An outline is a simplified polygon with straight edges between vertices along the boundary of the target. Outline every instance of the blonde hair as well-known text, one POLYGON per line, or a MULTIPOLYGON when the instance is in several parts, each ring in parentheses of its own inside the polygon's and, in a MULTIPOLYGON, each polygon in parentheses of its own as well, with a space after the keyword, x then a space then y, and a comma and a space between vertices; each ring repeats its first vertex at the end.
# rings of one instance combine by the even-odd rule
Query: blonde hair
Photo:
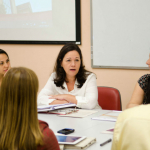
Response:
POLYGON ((43 139, 42 141, 43 136, 40 129, 39 124, 37 117, 37 99, 38 83, 38 79, 36 75, 32 70, 31 70, 27 68, 20 67, 16 68, 11 68, 3 79, 0 91, 0 150, 33 150, 37 149, 37 146, 43 144, 43 139))

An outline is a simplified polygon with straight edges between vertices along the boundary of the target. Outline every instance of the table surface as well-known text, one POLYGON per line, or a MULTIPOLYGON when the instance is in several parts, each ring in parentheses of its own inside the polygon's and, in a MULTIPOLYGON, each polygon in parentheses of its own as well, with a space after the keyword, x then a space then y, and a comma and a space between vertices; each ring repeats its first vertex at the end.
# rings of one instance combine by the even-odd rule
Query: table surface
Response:
POLYGON ((106 130, 115 126, 115 122, 103 121, 93 120, 90 118, 98 116, 105 113, 109 112, 111 110, 107 110, 95 109, 99 111, 98 112, 83 118, 79 118, 63 117, 58 116, 55 114, 38 114, 38 119, 46 122, 49 124, 49 128, 51 128, 55 134, 59 130, 65 128, 71 128, 75 129, 75 132, 69 135, 75 135, 91 137, 95 137, 96 139, 96 143, 95 143, 86 149, 88 150, 111 150, 111 148, 112 142, 109 143, 103 146, 100 146, 100 144, 111 138, 112 140, 113 136, 112 134, 105 134, 101 133, 101 132, 106 130))

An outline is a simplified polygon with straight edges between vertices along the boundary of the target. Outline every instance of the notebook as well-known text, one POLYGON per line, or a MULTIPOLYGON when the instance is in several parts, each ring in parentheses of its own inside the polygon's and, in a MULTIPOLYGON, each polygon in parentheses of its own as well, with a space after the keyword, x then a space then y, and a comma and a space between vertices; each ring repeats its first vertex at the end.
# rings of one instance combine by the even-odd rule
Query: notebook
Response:
MULTIPOLYGON (((96 138, 92 137, 87 137, 87 138, 75 145, 64 145, 64 148, 67 149, 82 149, 83 150, 87 148, 96 142, 96 138)), ((62 146, 61 144, 60 146, 62 146)))
POLYGON ((45 112, 59 109, 63 108, 72 107, 76 107, 76 104, 68 103, 67 104, 63 104, 51 105, 46 105, 38 106, 38 112, 45 112))

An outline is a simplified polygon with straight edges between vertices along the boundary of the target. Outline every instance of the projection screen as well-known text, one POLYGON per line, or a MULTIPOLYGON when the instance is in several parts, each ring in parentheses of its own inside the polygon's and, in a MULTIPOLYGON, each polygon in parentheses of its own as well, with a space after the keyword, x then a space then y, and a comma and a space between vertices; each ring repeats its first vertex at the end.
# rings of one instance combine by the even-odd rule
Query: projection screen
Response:
POLYGON ((21 44, 65 44, 69 42, 75 43, 77 44, 81 44, 81 40, 80 17, 80 0, 0 0, 0 43, 21 44))

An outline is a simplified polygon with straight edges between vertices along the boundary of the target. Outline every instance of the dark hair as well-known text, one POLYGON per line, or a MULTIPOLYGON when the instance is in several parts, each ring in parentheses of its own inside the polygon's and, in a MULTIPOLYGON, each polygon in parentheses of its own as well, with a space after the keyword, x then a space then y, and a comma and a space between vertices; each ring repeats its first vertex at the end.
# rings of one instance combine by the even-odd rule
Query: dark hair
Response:
POLYGON ((146 104, 150 104, 150 77, 148 80, 147 90, 146 97, 146 102, 143 102, 146 104))
POLYGON ((67 83, 66 78, 66 73, 62 67, 61 66, 61 62, 62 62, 64 57, 69 51, 73 51, 74 50, 78 52, 80 56, 81 62, 79 70, 76 76, 76 78, 79 84, 77 87, 80 88, 82 87, 86 80, 88 75, 91 73, 90 71, 86 70, 84 65, 83 64, 83 59, 81 51, 79 47, 75 44, 70 43, 65 45, 64 45, 60 51, 56 60, 55 67, 54 65, 54 70, 52 71, 56 72, 56 76, 54 80, 54 84, 55 83, 57 87, 62 87, 60 88, 64 89, 63 84, 65 80, 67 83))
POLYGON ((9 57, 8 55, 4 50, 0 49, 0 54, 6 54, 9 59, 9 57))

